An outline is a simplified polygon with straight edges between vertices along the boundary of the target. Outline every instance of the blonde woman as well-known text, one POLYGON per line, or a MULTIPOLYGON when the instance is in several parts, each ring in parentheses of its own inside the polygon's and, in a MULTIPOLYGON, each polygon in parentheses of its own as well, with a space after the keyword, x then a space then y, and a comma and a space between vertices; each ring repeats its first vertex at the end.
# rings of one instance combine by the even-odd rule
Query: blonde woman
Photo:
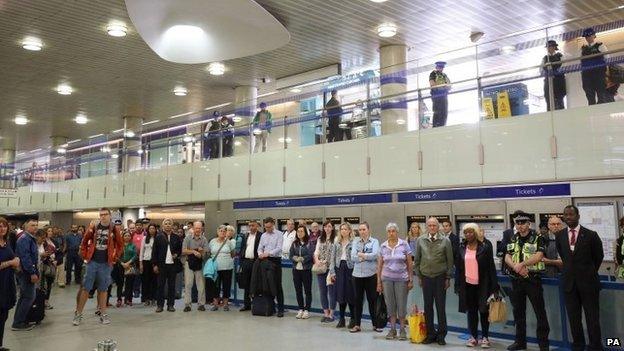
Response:
MULTIPOLYGON (((355 313, 354 306, 354 290, 352 282, 353 264, 350 253, 354 236, 351 226, 347 223, 342 223, 339 228, 339 233, 334 242, 334 247, 331 253, 329 269, 331 279, 334 281, 334 288, 336 296, 336 301, 338 302, 340 310, 340 318, 336 328, 343 328, 346 326, 345 315, 347 304, 352 317, 355 313)), ((354 327, 355 320, 351 317, 348 327, 350 329, 354 327)))
POLYGON ((412 251, 412 256, 414 255, 416 246, 416 242, 418 238, 421 234, 421 228, 418 222, 412 222, 410 226, 409 230, 407 234, 406 239, 412 251))

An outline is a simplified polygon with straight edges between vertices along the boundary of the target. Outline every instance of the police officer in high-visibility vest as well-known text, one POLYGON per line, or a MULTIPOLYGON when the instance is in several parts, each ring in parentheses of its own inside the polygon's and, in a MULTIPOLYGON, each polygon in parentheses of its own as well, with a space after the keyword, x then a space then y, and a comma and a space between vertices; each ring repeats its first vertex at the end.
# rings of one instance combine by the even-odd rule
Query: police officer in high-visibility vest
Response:
POLYGON ((544 77, 544 94, 547 106, 547 111, 552 111, 550 96, 550 81, 552 81, 552 85, 554 109, 557 110, 564 109, 564 98, 566 94, 566 86, 565 75, 560 70, 562 65, 560 62, 563 56, 559 51, 557 42, 554 40, 548 40, 546 46, 548 54, 543 57, 542 62, 542 74, 544 77))
POLYGON ((526 299, 528 298, 535 312, 537 323, 537 329, 536 334, 539 346, 541 351, 549 349, 548 335, 550 330, 546 312, 541 279, 541 275, 545 270, 545 266, 542 260, 546 251, 543 238, 530 228, 530 216, 524 212, 519 212, 514 220, 517 230, 506 248, 505 263, 509 268, 512 280, 512 292, 511 296, 514 313, 516 330, 515 342, 506 349, 512 351, 526 350, 526 299))
POLYGON ((432 127, 438 127, 445 126, 446 124, 448 112, 448 92, 450 89, 450 80, 447 75, 442 72, 447 62, 439 61, 435 63, 435 69, 430 74, 429 78, 431 89, 432 106, 433 112, 432 127))
POLYGON ((582 79, 582 86, 587 98, 589 106, 590 105, 614 101, 606 92, 606 82, 607 68, 605 55, 598 55, 597 54, 608 51, 605 45, 601 42, 596 41, 596 31, 592 28, 586 28, 582 34, 588 44, 582 46, 581 55, 583 56, 597 55, 589 58, 581 59, 582 79))

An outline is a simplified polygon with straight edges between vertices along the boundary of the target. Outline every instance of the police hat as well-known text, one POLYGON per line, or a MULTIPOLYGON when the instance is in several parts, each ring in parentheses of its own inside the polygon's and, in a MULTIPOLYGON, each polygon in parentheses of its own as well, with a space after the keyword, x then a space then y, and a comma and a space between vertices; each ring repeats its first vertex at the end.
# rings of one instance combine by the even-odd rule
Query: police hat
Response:
POLYGON ((435 61, 435 66, 438 67, 444 68, 446 64, 446 62, 442 61, 437 61, 436 63, 435 61))
POLYGON ((593 28, 589 27, 589 28, 584 29, 582 35, 584 37, 588 37, 596 34, 595 30, 593 28))
POLYGON ((528 214, 523 211, 517 211, 513 214, 515 215, 514 220, 514 222, 530 221, 530 218, 528 214))
POLYGON ((548 40, 546 45, 547 49, 549 47, 555 47, 555 49, 558 49, 558 43, 554 40, 548 40))
POLYGON ((267 107, 267 104, 265 102, 261 102, 259 105, 260 108, 263 109, 267 107))

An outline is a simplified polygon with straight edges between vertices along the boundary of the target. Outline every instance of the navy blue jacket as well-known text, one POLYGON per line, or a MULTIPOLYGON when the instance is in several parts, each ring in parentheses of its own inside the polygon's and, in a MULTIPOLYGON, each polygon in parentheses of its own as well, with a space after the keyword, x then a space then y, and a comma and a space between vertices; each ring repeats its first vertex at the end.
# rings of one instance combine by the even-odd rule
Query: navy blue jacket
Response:
POLYGON ((16 256, 19 257, 21 266, 23 272, 29 275, 33 275, 34 274, 39 275, 38 266, 38 248, 36 240, 32 235, 24 231, 17 241, 16 248, 16 256))

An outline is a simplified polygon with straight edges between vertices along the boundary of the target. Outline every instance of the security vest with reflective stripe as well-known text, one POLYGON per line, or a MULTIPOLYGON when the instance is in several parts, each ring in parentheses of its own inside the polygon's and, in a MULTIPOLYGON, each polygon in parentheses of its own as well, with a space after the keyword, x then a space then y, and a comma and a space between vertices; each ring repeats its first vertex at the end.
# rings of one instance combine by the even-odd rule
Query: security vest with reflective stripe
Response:
MULTIPOLYGON (((512 243, 508 244, 508 251, 512 251, 512 261, 515 263, 519 263, 530 259, 534 255, 538 252, 538 242, 537 244, 538 236, 534 233, 530 233, 531 239, 530 237, 521 248, 519 242, 518 237, 520 234, 518 232, 514 238, 512 243), (523 256, 523 260, 520 260, 520 256, 521 252, 523 256)), ((534 273, 540 273, 545 271, 545 266, 544 262, 539 261, 538 263, 531 265, 526 266, 529 272, 534 273)))

